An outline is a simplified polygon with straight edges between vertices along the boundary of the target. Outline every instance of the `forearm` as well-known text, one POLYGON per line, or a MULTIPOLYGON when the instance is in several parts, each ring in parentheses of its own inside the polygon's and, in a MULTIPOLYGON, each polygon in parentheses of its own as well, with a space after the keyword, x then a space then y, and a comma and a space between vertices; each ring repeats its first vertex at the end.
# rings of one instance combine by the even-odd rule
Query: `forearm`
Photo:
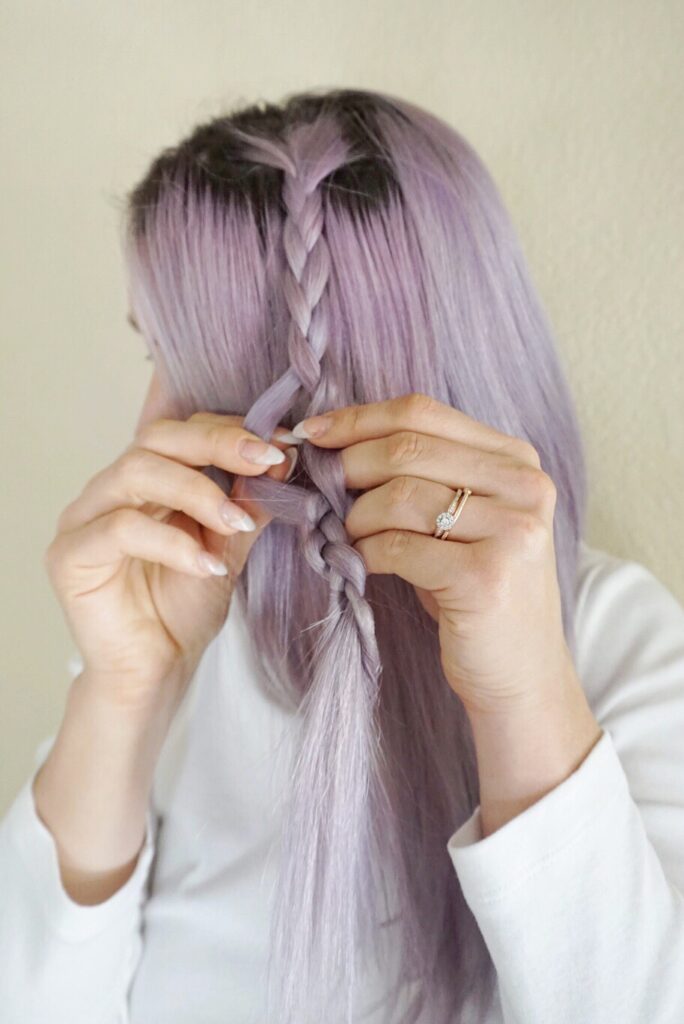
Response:
POLYGON ((37 813, 51 833, 57 846, 62 884, 73 900, 82 904, 97 904, 108 898, 124 884, 133 872, 144 837, 146 815, 156 763, 173 714, 172 706, 164 706, 144 715, 114 705, 81 673, 69 689, 64 717, 52 748, 34 781, 33 792, 37 813))
POLYGON ((538 702, 531 700, 528 708, 469 712, 476 752, 480 790, 480 810, 483 835, 487 836, 501 827, 558 785, 576 770, 602 735, 602 731, 589 706, 579 680, 571 672, 566 681, 547 698, 538 702))

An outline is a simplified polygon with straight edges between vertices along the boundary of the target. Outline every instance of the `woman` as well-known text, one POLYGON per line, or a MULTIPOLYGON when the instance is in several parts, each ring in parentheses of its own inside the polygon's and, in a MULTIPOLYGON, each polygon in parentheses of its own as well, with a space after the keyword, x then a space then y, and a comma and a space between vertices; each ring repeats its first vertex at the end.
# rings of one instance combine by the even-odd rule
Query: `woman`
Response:
POLYGON ((126 239, 132 321, 149 345, 156 369, 133 441, 62 513, 45 562, 78 648, 63 723, 2 823, 0 854, 4 879, 2 1002, 10 1022, 325 1022, 531 1024, 675 1021, 684 1011, 684 748, 684 609, 644 567, 591 548, 583 540, 585 481, 581 437, 568 388, 510 221, 488 173, 465 140, 437 118, 393 97, 365 90, 303 94, 213 120, 158 157, 130 197, 126 239))

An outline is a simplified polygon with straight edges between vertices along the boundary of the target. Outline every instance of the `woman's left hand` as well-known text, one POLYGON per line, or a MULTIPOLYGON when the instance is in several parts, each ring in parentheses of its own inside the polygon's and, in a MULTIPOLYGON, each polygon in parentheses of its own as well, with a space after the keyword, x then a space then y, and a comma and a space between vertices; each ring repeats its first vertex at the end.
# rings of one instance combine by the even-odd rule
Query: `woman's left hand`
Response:
POLYGON ((293 432, 320 447, 340 450, 347 488, 363 490, 350 509, 344 525, 371 573, 393 573, 413 584, 424 607, 438 621, 442 664, 447 680, 469 712, 534 709, 552 700, 569 681, 578 682, 564 635, 553 535, 556 487, 540 466, 539 454, 528 441, 504 434, 424 394, 412 394, 381 402, 342 408, 302 421, 293 432), (458 487, 468 487, 472 492, 445 540, 434 537, 436 515, 447 509, 458 487), (321 433, 314 430, 323 420, 328 424, 321 433))

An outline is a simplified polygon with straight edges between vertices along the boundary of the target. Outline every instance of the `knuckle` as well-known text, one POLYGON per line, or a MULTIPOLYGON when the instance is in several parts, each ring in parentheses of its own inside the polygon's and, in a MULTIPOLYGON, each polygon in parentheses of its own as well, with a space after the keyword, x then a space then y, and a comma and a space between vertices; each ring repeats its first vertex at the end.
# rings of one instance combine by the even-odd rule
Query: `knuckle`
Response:
POLYGON ((540 470, 540 477, 538 483, 541 496, 547 499, 556 498, 557 494, 557 488, 555 482, 548 473, 540 470))
POLYGON ((404 396, 400 400, 400 411, 404 419, 410 423, 418 425, 426 416, 436 411, 438 403, 433 397, 421 392, 414 392, 404 396))
POLYGON ((391 506, 402 506, 410 503, 415 499, 418 483, 418 478, 406 476, 402 475, 392 478, 387 485, 387 495, 388 501, 391 506))
POLYGON ((175 554, 178 559, 183 559, 194 560, 203 548, 201 544, 194 540, 181 529, 170 527, 166 531, 164 543, 165 550, 175 554))
MULTIPOLYGON (((226 442, 227 435, 225 425, 219 422, 207 423, 206 430, 206 439, 208 448, 207 457, 209 463, 220 467, 224 465, 225 460, 226 442)), ((237 455, 237 447, 242 435, 235 437, 234 448, 237 455)))
POLYGON ((106 529, 113 539, 120 541, 126 537, 137 526, 139 514, 131 508, 123 507, 114 510, 107 517, 106 529))
POLYGON ((529 477, 527 485, 530 497, 535 506, 545 510, 555 507, 557 495, 557 489, 553 480, 547 473, 540 469, 533 469, 529 477))
POLYGON ((146 448, 133 447, 128 449, 120 456, 115 465, 115 474, 124 482, 127 489, 135 487, 137 481, 146 479, 150 470, 150 457, 146 448))
POLYGON ((548 531, 541 519, 529 510, 510 510, 506 525, 508 538, 513 544, 516 551, 531 552, 539 550, 548 538, 548 531))
POLYGON ((354 436, 362 430, 365 412, 365 408, 360 405, 351 405, 348 411, 349 430, 352 436, 354 436))
POLYGON ((557 488, 554 481, 548 474, 542 473, 542 477, 539 486, 538 502, 540 507, 545 514, 553 513, 555 509, 557 501, 557 488))
POLYGON ((138 505, 144 501, 143 493, 145 482, 149 480, 150 474, 152 469, 151 462, 152 457, 146 448, 131 447, 124 452, 107 470, 102 472, 95 486, 103 488, 118 501, 123 500, 138 505))
POLYGON ((186 418, 186 422, 203 422, 215 420, 219 418, 220 414, 213 413, 203 410, 197 410, 186 418))
POLYGON ((510 573, 505 558, 501 557, 501 552, 491 548, 486 556, 481 557, 477 570, 477 587, 480 595, 484 597, 488 604, 496 606, 504 605, 510 586, 510 573))
POLYGON ((514 478, 514 485, 517 493, 527 499, 531 503, 543 498, 549 493, 547 489, 547 482, 551 482, 549 477, 541 470, 524 462, 522 463, 512 463, 509 469, 514 478))
POLYGON ((540 455, 535 447, 529 442, 523 439, 517 439, 520 458, 528 462, 537 469, 541 469, 541 460, 540 455))
POLYGON ((420 434, 411 430, 404 430, 390 437, 388 444, 388 461, 391 466, 398 467, 414 462, 422 454, 424 445, 420 434))
POLYGON ((411 540, 411 535, 410 531, 404 530, 394 530, 388 531, 386 539, 387 552, 390 558, 395 558, 404 554, 411 540))

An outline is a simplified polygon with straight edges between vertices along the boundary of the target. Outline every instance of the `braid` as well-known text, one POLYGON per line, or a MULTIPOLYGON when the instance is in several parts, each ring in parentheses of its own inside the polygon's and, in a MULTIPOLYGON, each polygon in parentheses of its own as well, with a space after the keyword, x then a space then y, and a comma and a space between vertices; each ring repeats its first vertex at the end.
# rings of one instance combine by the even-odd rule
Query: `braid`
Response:
POLYGON ((330 254, 323 230, 323 210, 320 181, 350 158, 348 148, 340 136, 338 127, 328 119, 315 126, 305 124, 294 127, 289 134, 287 150, 281 150, 269 140, 239 132, 239 136, 255 141, 245 146, 245 157, 280 168, 284 173, 282 196, 286 214, 283 229, 283 243, 286 262, 283 283, 283 291, 290 315, 288 338, 289 366, 283 375, 257 399, 245 417, 244 427, 268 439, 282 415, 289 410, 297 392, 301 386, 312 396, 312 408, 316 408, 317 390, 321 377, 321 361, 327 346, 329 336, 323 308, 318 305, 330 275, 330 254), (315 165, 315 173, 307 169, 303 153, 310 163, 315 165))
MULTIPOLYGON (((345 1021, 352 1022, 357 957, 373 936, 378 906, 366 894, 376 891, 381 842, 377 823, 391 818, 381 772, 382 758, 376 716, 381 665, 372 610, 365 597, 366 569, 361 555, 351 546, 343 522, 350 503, 338 454, 306 445, 300 459, 316 489, 312 491, 259 476, 245 480, 245 494, 281 503, 277 518, 300 526, 303 558, 329 586, 329 613, 320 621, 309 685, 300 702, 301 739, 294 766, 289 810, 285 820, 280 880, 272 921, 269 1012, 281 1024, 307 1024, 330 1018, 330 996, 340 981, 345 1021), (291 916, 293 894, 302 901, 294 928, 291 916)), ((320 184, 324 177, 353 158, 333 119, 295 125, 282 146, 241 131, 247 158, 283 169, 283 242, 286 261, 283 288, 289 314, 288 368, 255 402, 245 416, 244 427, 267 439, 290 410, 301 388, 309 395, 308 416, 321 410, 326 388, 321 369, 329 338, 325 302, 320 302, 330 275, 330 256, 324 232, 324 210, 320 184)))
POLYGON ((304 539, 304 553, 308 563, 317 572, 328 580, 332 594, 338 594, 343 591, 351 606, 359 628, 359 638, 366 671, 374 679, 378 678, 381 667, 379 653, 375 639, 373 614, 364 596, 366 577, 365 563, 357 551, 349 545, 348 537, 339 516, 331 509, 329 501, 320 495, 320 501, 309 503, 311 529, 304 539))
MULTIPOLYGON (((324 214, 320 184, 323 179, 353 158, 332 117, 313 124, 302 123, 290 129, 284 150, 269 140, 234 129, 235 133, 245 140, 244 157, 284 170, 282 197, 286 214, 283 226, 283 243, 286 260, 282 288, 290 316, 288 335, 288 368, 282 376, 254 402, 245 417, 243 427, 269 440, 273 430, 289 409, 300 387, 312 394, 307 415, 320 411, 321 360, 327 347, 329 335, 324 305, 319 303, 330 275, 330 254, 324 231, 324 214), (315 173, 307 169, 307 164, 316 166, 315 173)), ((372 612, 364 598, 366 571, 362 557, 351 547, 343 523, 349 503, 341 476, 331 489, 325 470, 332 457, 328 452, 308 448, 302 461, 319 490, 319 500, 307 506, 318 517, 305 520, 309 528, 302 549, 309 565, 330 584, 331 598, 343 591, 352 607, 360 627, 360 641, 369 672, 377 678, 380 671, 380 659, 375 638, 372 612)))

